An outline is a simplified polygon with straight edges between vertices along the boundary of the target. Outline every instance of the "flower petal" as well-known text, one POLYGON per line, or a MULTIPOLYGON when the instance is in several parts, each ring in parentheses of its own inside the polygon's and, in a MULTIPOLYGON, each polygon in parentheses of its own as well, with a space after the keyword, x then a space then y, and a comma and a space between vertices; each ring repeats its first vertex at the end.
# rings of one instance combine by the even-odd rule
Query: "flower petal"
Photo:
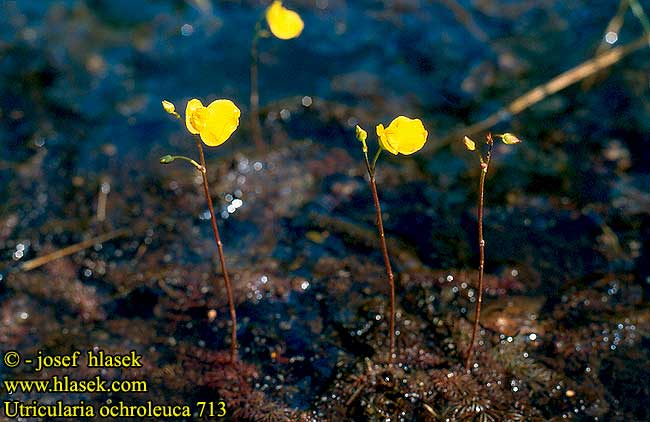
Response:
POLYGON ((406 155, 412 154, 420 150, 426 142, 428 134, 420 119, 413 119, 403 116, 397 116, 384 131, 383 141, 380 135, 380 142, 384 148, 395 154, 400 153, 406 155), (390 148, 385 147, 387 144, 390 148))
POLYGON ((266 15, 266 19, 270 30, 277 38, 286 40, 298 37, 301 33, 304 27, 304 23, 299 14, 294 11, 285 8, 280 0, 276 0, 267 8, 266 15))
POLYGON ((390 142, 387 135, 386 130, 383 125, 384 124, 380 124, 376 126, 376 132, 378 137, 378 141, 381 148, 397 156, 398 152, 390 142))
POLYGON ((221 99, 212 102, 207 108, 207 115, 205 128, 201 132, 201 138, 206 145, 211 146, 218 146, 225 142, 237 128, 239 124, 239 118, 241 113, 239 109, 231 100, 221 99))
POLYGON ((192 99, 187 103, 185 115, 186 122, 186 126, 189 132, 193 134, 199 134, 200 129, 195 126, 201 126, 197 123, 201 120, 196 118, 199 116, 195 116, 197 110, 205 109, 201 101, 197 99, 192 99))

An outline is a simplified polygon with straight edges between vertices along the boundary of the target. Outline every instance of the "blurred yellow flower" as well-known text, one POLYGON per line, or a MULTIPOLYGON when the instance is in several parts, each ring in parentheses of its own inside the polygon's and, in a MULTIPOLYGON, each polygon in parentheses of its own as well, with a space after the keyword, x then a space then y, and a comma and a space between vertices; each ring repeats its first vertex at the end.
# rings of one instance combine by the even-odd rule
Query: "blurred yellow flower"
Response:
POLYGON ((397 116, 386 129, 383 124, 379 124, 376 128, 380 146, 395 155, 399 153, 407 155, 417 152, 423 147, 427 139, 428 133, 419 119, 413 119, 403 116, 397 116))
POLYGON ((237 128, 239 124, 240 110, 232 101, 224 99, 215 100, 205 108, 199 99, 193 99, 188 102, 186 109, 186 126, 189 132, 193 134, 199 134, 203 142, 209 146, 219 146, 227 140, 237 128))
POLYGON ((516 144, 521 142, 521 141, 518 137, 511 133, 505 133, 501 135, 496 135, 501 138, 503 143, 508 144, 516 144))
POLYGON ((295 38, 299 36, 304 28, 304 24, 299 14, 294 11, 285 8, 280 0, 274 0, 272 4, 266 9, 266 19, 271 32, 278 38, 285 40, 295 38))
POLYGON ((464 143, 466 147, 469 151, 473 151, 476 150, 476 143, 471 139, 467 136, 465 136, 464 139, 464 143))

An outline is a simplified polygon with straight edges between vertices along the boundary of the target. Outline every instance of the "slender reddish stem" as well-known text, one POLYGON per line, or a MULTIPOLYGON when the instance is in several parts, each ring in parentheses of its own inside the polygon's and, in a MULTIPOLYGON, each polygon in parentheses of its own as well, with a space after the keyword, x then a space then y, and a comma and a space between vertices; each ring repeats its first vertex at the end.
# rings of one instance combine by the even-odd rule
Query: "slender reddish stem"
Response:
POLYGON ((485 247, 485 241, 483 237, 483 218, 484 196, 484 191, 485 181, 488 170, 491 157, 491 153, 493 142, 491 135, 488 135, 488 141, 489 149, 487 153, 485 161, 481 161, 481 173, 479 185, 478 216, 479 261, 478 288, 477 304, 475 312, 473 328, 471 340, 466 355, 465 369, 469 371, 470 367, 472 354, 479 325, 483 291, 483 282, 485 255, 484 251, 485 247))
MULTIPOLYGON (((212 227, 215 241, 217 246, 219 258, 224 279, 228 300, 230 317, 232 322, 231 333, 231 348, 230 352, 231 362, 235 363, 237 359, 237 340, 236 336, 237 330, 237 322, 230 280, 227 272, 222 243, 217 225, 212 201, 209 190, 209 186, 206 171, 201 171, 202 174, 204 190, 211 218, 212 227)), ((201 141, 197 138, 196 140, 200 155, 200 163, 206 170, 206 164, 201 141)))
POLYGON ((264 146, 261 127, 259 120, 260 116, 259 105, 258 69, 258 43, 260 36, 261 26, 258 21, 255 28, 255 32, 251 46, 251 58, 250 81, 250 118, 251 134, 258 150, 263 150, 264 146))
POLYGON ((371 166, 366 155, 366 163, 369 176, 369 182, 376 211, 376 221, 380 239, 382 253, 388 279, 390 291, 389 326, 389 352, 388 363, 392 364, 395 353, 395 293, 394 278, 391 266, 384 232, 381 208, 378 195, 375 179, 374 170, 371 166))

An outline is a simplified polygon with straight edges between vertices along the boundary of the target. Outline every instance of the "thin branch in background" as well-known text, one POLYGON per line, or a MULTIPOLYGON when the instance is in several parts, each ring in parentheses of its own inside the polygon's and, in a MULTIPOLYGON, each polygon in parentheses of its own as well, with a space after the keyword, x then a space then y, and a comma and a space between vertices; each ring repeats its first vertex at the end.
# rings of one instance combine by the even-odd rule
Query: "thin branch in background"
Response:
POLYGON ((478 40, 489 45, 491 43, 487 34, 476 22, 468 11, 456 0, 436 0, 446 6, 454 15, 457 21, 466 28, 468 32, 478 40))
MULTIPOLYGON (((602 35, 601 40, 593 57, 597 57, 612 48, 613 43, 610 43, 611 35, 615 33, 617 37, 624 23, 626 13, 629 5, 628 0, 621 0, 619 6, 615 15, 611 18, 602 35)), ((582 89, 587 90, 591 88, 599 79, 596 74, 584 79, 581 85, 582 89)))
POLYGON ((104 178, 101 182, 99 192, 98 191, 97 210, 96 215, 97 221, 101 222, 105 221, 106 217, 106 209, 108 198, 111 188, 110 182, 108 178, 104 178))
POLYGON ((53 261, 75 253, 91 247, 128 234, 130 232, 125 229, 119 229, 78 243, 58 250, 43 256, 24 262, 19 268, 24 271, 29 271, 53 261))
POLYGON ((265 144, 263 140, 261 127, 259 119, 260 119, 258 73, 259 60, 258 43, 262 33, 261 21, 257 21, 255 28, 255 31, 251 45, 251 58, 250 81, 250 121, 251 135, 258 150, 263 150, 265 144))
POLYGON ((628 0, 629 5, 633 13, 639 20, 647 37, 647 42, 650 47, 650 22, 640 3, 636 0, 628 0))
POLYGON ((449 145, 456 139, 466 134, 471 135, 488 129, 501 122, 506 120, 559 91, 594 74, 599 71, 615 64, 631 53, 642 48, 647 45, 648 37, 645 35, 626 45, 612 49, 597 57, 587 60, 581 64, 530 90, 511 102, 506 106, 482 120, 467 127, 454 131, 437 143, 432 143, 433 147, 428 150, 429 154, 449 145))

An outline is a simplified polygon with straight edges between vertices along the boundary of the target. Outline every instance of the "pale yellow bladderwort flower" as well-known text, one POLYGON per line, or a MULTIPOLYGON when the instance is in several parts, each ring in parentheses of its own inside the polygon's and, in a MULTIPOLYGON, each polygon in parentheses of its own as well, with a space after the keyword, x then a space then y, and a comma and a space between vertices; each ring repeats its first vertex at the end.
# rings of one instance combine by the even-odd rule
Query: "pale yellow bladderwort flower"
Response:
POLYGON ((395 155, 399 154, 408 155, 412 154, 420 150, 426 142, 428 133, 424 127, 422 121, 418 119, 413 119, 403 116, 397 116, 386 129, 382 124, 377 125, 376 130, 380 146, 385 150, 395 155))
MULTIPOLYGON (((209 146, 218 146, 224 143, 232 135, 239 125, 240 110, 232 101, 225 99, 214 100, 206 108, 199 99, 192 99, 187 103, 185 115, 185 125, 188 131, 194 135, 196 145, 199 152, 199 162, 185 156, 175 155, 166 155, 160 158, 160 163, 166 165, 172 163, 176 160, 182 160, 190 163, 200 172, 203 182, 204 192, 209 211, 215 242, 217 248, 228 299, 229 311, 231 319, 231 336, 230 353, 231 363, 235 364, 237 360, 237 321, 231 283, 228 275, 223 247, 218 228, 210 192, 205 159, 202 142, 209 146)), ((173 103, 163 99, 162 106, 167 113, 182 121, 181 115, 177 112, 173 103)))
POLYGON ((390 291, 388 317, 389 324, 388 363, 392 363, 396 355, 395 328, 395 309, 396 303, 394 278, 384 231, 380 201, 376 184, 375 173, 377 162, 383 150, 388 151, 396 155, 400 153, 406 155, 415 153, 423 147, 427 139, 428 134, 421 120, 413 119, 403 116, 397 116, 386 129, 382 124, 376 126, 379 146, 376 150, 374 157, 371 161, 368 155, 367 132, 357 124, 356 129, 356 139, 361 142, 373 200, 376 214, 376 221, 384 263, 390 291))
POLYGON ((209 146, 218 146, 224 143, 232 134, 237 128, 239 124, 240 110, 232 101, 224 99, 215 100, 206 107, 197 99, 192 99, 187 104, 185 117, 187 130, 191 133, 200 135, 202 141, 209 146))
POLYGON ((265 16, 270 30, 277 38, 285 40, 298 37, 301 33, 304 27, 304 23, 300 16, 297 12, 285 8, 280 0, 276 0, 267 8, 265 16))

